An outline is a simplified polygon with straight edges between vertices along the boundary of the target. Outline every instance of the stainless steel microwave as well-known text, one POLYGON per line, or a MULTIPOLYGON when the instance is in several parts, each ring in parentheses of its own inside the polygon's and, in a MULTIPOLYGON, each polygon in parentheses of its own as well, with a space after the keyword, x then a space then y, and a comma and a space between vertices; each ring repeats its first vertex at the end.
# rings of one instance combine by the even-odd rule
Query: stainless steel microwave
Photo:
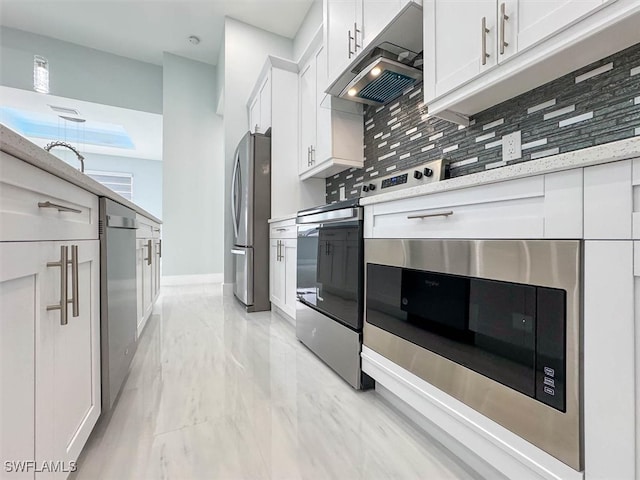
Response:
POLYGON ((568 240, 437 240, 365 239, 365 319, 363 343, 367 346, 517 434, 577 470, 582 469, 580 406, 580 320, 579 305, 581 281, 581 242, 568 240))

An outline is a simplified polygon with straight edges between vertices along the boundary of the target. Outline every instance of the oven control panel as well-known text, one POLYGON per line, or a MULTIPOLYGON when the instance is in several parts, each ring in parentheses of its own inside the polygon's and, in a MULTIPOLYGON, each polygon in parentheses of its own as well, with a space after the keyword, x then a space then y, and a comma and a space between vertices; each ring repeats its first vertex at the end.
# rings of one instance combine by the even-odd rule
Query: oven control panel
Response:
POLYGON ((365 182, 361 188, 361 196, 367 196, 398 190, 415 186, 439 181, 448 177, 448 167, 443 159, 438 159, 411 168, 410 170, 385 176, 378 179, 371 179, 365 182))

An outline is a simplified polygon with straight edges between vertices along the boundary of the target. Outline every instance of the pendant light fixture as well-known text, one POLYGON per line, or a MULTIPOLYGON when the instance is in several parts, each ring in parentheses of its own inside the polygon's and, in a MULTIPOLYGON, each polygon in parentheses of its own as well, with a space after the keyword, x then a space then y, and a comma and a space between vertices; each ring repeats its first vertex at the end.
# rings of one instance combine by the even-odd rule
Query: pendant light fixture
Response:
POLYGON ((38 55, 34 55, 33 87, 36 92, 48 94, 49 92, 49 67, 48 60, 43 57, 38 55))

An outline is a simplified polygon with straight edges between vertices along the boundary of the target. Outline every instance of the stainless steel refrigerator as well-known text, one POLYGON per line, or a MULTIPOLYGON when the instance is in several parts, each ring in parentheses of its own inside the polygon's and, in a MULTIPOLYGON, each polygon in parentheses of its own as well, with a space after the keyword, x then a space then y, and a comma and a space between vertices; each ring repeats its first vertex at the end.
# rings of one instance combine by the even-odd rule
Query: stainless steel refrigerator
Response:
POLYGON ((269 135, 248 133, 241 140, 235 152, 231 189, 232 220, 234 235, 234 246, 231 251, 234 261, 234 294, 246 307, 248 312, 270 310, 269 293, 269 231, 268 222, 271 212, 271 139, 269 135))

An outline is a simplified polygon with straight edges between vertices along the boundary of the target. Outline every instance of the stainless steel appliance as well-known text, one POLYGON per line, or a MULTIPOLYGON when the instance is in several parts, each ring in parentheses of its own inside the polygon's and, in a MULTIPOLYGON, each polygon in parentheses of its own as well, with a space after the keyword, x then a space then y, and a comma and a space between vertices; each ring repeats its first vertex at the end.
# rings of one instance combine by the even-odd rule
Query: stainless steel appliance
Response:
POLYGON ((299 340, 309 348, 356 389, 365 388, 372 384, 371 378, 361 373, 360 358, 362 335, 363 301, 363 213, 357 199, 301 211, 297 215, 298 230, 297 253, 297 292, 296 333, 299 340))
POLYGON ((102 412, 110 410, 116 399, 128 372, 136 347, 137 304, 136 283, 136 235, 137 223, 135 211, 104 197, 100 201, 100 222, 99 227, 100 235, 101 315, 101 364, 102 412))
POLYGON ((576 240, 485 240, 366 239, 365 244, 366 288, 364 338, 365 345, 488 417, 577 470, 582 468, 581 443, 580 301, 581 281, 581 242, 576 240))
POLYGON ((270 310, 269 293, 269 235, 268 222, 271 212, 271 137, 263 134, 253 134, 248 132, 241 140, 235 152, 231 191, 232 220, 234 235, 234 246, 231 251, 233 255, 235 276, 234 294, 245 306, 248 312, 270 310))
MULTIPOLYGON (((297 297, 296 328, 297 338, 356 389, 373 387, 373 380, 361 371, 361 354, 364 305, 364 271, 363 210, 358 198, 300 211, 297 216, 298 233, 297 248, 297 297)), ((436 160, 416 167, 411 171, 387 176, 362 186, 362 195, 370 195, 440 180, 446 173, 442 160, 436 160)))

